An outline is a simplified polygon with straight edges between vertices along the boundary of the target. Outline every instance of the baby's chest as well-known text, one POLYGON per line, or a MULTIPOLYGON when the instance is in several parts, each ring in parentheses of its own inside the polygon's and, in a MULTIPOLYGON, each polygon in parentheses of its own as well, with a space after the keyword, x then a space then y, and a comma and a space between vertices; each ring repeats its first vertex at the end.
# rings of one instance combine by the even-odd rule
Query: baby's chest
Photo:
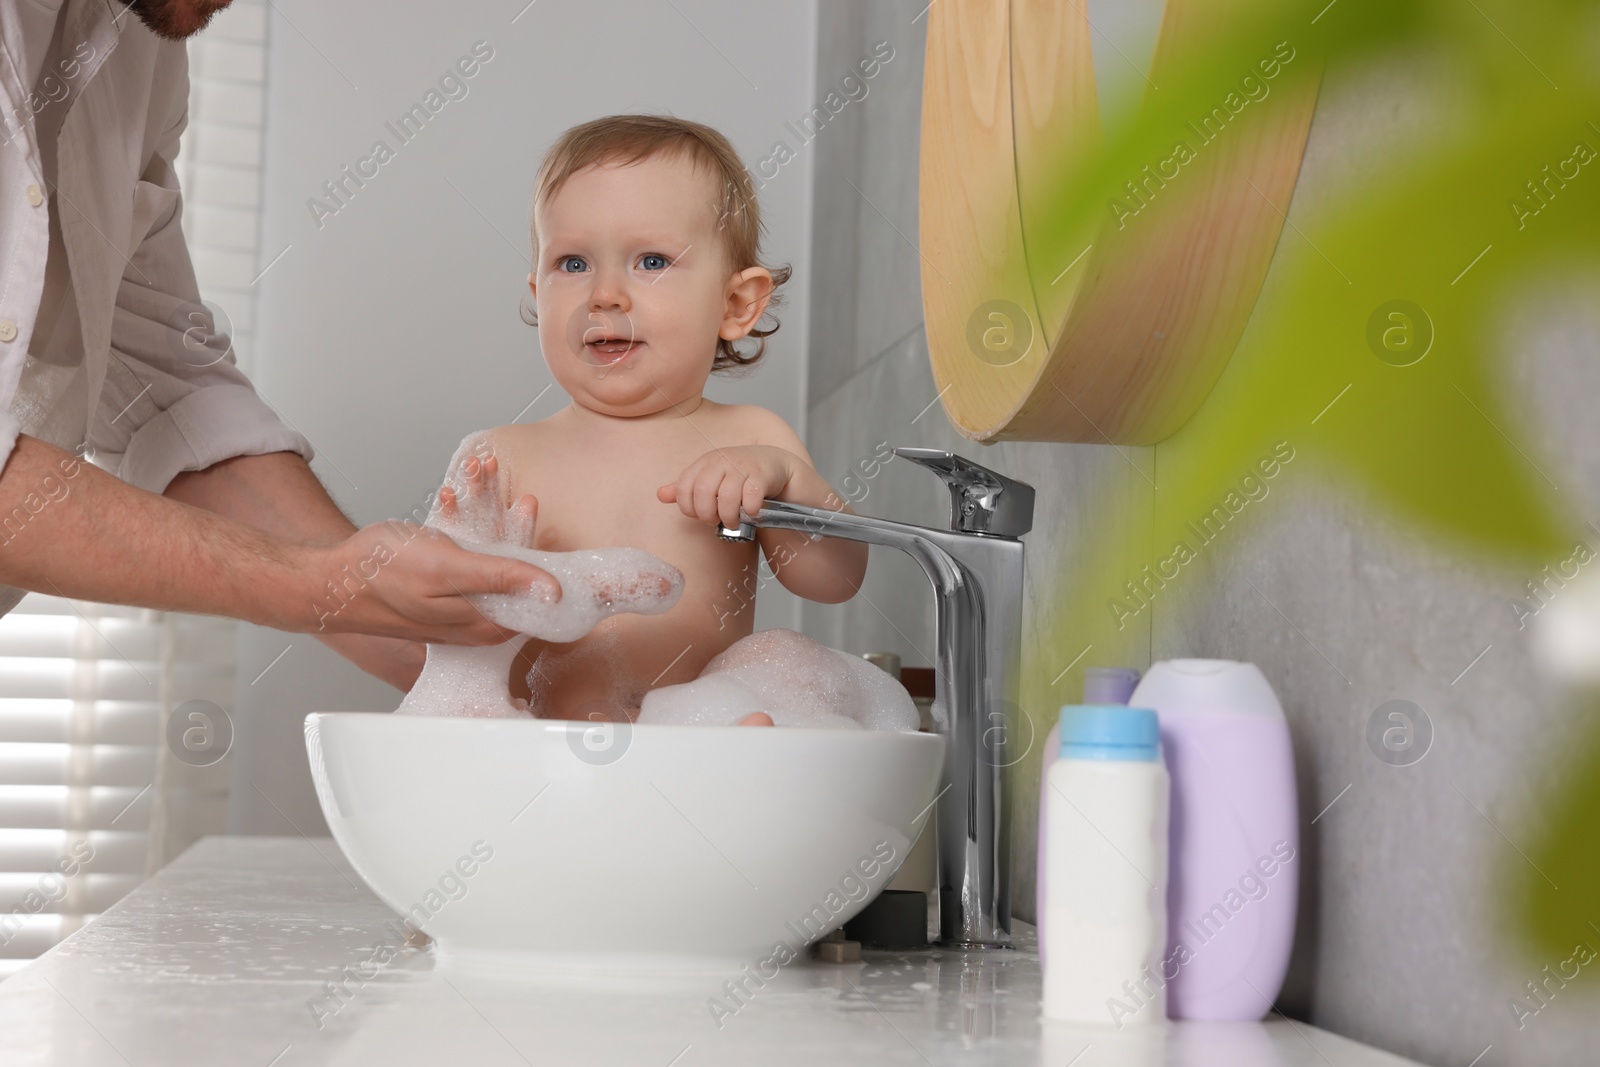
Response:
POLYGON ((682 626, 687 610, 691 619, 709 620, 733 612, 752 598, 761 581, 757 570, 759 550, 753 543, 725 541, 716 535, 716 525, 684 516, 676 504, 663 504, 655 497, 655 484, 642 493, 626 492, 596 496, 574 495, 553 498, 547 516, 542 503, 535 547, 543 551, 573 551, 588 548, 618 546, 641 548, 682 571, 686 584, 674 626, 682 626), (706 613, 703 609, 706 603, 728 601, 721 612, 706 613))
MULTIPOLYGON (((676 503, 662 503, 657 494, 661 486, 671 484, 698 455, 686 458, 662 448, 652 455, 648 449, 631 456, 610 455, 571 456, 543 467, 516 491, 534 493, 539 502, 536 547, 546 551, 569 551, 600 546, 625 545, 643 548, 682 566, 668 555, 698 554, 726 544, 715 536, 715 526, 686 517, 676 503)), ((726 554, 714 553, 714 559, 724 559, 726 554)))
POLYGON ((692 537, 694 525, 673 505, 660 503, 656 495, 656 486, 615 481, 587 486, 566 486, 540 494, 536 547, 545 551, 569 551, 600 546, 629 545, 654 550, 651 546, 681 543, 687 535, 692 537))
POLYGON ((727 570, 737 575, 746 563, 754 565, 754 547, 721 541, 714 524, 685 516, 677 503, 663 503, 657 495, 662 486, 674 485, 684 472, 713 452, 715 443, 729 444, 734 438, 724 426, 676 427, 677 432, 626 437, 559 435, 539 424, 504 442, 512 501, 529 492, 539 500, 535 547, 543 551, 568 551, 607 546, 639 547, 682 569, 693 586, 713 579, 719 588, 727 570))

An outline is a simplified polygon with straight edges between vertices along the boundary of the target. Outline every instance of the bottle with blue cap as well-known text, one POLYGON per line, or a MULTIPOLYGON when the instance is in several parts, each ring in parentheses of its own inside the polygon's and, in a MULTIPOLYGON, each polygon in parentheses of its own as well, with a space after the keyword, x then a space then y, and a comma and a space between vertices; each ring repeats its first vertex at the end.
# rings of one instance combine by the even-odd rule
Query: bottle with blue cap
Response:
POLYGON ((1115 1026, 1164 1023, 1166 1015, 1162 958, 1165 947, 1170 782, 1161 754, 1158 718, 1155 710, 1114 704, 1066 705, 1060 711, 1058 756, 1046 773, 1048 836, 1041 861, 1046 866, 1045 895, 1038 905, 1044 939, 1043 1013, 1047 1018, 1115 1026))

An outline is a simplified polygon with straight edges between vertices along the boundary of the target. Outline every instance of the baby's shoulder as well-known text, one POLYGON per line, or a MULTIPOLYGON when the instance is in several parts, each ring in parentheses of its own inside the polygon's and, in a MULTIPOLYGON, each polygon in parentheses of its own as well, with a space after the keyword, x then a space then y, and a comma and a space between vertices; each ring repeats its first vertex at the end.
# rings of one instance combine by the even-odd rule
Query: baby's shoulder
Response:
POLYGON ((537 467, 529 459, 545 450, 549 432, 535 423, 519 423, 479 430, 464 438, 450 461, 449 477, 458 477, 464 464, 474 458, 480 462, 494 457, 502 473, 510 478, 513 485, 520 485, 537 467))
POLYGON ((513 443, 515 432, 525 428, 519 425, 486 428, 475 431, 464 437, 456 449, 451 462, 453 468, 472 456, 483 460, 501 448, 513 443))
POLYGON ((547 419, 533 422, 517 423, 481 430, 467 438, 462 446, 474 445, 481 451, 493 451, 516 452, 539 446, 541 442, 559 439, 559 429, 548 424, 551 420, 547 419))

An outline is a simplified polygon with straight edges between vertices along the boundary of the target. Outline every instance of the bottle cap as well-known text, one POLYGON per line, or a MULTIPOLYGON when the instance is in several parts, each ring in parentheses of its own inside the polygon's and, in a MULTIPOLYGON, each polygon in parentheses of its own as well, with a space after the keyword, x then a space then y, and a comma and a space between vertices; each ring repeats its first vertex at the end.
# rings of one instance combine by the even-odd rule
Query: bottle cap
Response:
POLYGON ((1256 665, 1246 662, 1188 658, 1154 662, 1129 701, 1156 709, 1168 728, 1173 727, 1179 718, 1194 714, 1245 716, 1284 721, 1282 707, 1270 684, 1256 665))
POLYGON ((1159 724, 1156 712, 1148 708, 1133 708, 1122 705, 1065 705, 1060 708, 1060 758, 1144 761, 1158 760, 1159 724))

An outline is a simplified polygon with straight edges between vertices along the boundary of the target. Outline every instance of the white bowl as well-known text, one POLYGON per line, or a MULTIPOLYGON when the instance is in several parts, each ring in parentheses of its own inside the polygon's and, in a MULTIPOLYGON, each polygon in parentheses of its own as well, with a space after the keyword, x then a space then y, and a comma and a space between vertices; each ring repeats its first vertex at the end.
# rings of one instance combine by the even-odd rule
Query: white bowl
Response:
POLYGON ((699 971, 758 966, 785 945, 790 953, 856 914, 895 874, 928 817, 938 789, 945 741, 934 734, 825 729, 680 726, 410 716, 344 712, 309 714, 305 724, 312 775, 327 823, 344 854, 377 896, 435 939, 439 961, 460 966, 605 970, 699 971))

